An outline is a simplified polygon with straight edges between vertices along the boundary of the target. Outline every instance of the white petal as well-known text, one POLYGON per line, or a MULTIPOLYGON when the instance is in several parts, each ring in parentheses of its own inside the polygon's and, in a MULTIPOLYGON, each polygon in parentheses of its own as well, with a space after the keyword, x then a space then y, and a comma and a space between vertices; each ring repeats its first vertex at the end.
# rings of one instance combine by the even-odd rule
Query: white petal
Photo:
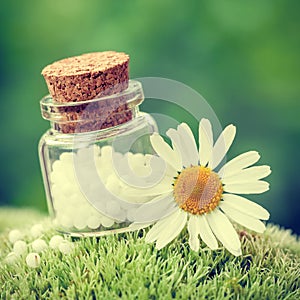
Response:
POLYGON ((209 161, 211 158, 213 146, 213 134, 211 125, 210 120, 202 118, 199 124, 199 151, 200 165, 205 166, 206 166, 209 161))
POLYGON ((153 148, 160 157, 161 157, 170 165, 176 170, 180 170, 182 169, 181 160, 178 156, 176 152, 165 142, 161 136, 156 133, 150 137, 151 143, 153 148))
POLYGON ((166 133, 167 136, 171 139, 173 148, 178 154, 181 158, 181 165, 184 166, 188 165, 189 163, 188 156, 185 149, 184 145, 182 145, 181 140, 179 133, 175 129, 171 128, 166 133))
POLYGON ((227 176, 233 175, 239 172, 243 169, 248 167, 252 165, 258 161, 260 157, 259 153, 256 151, 250 151, 239 155, 226 163, 218 172, 221 178, 227 176))
POLYGON ((226 204, 226 202, 221 202, 219 206, 226 214, 227 215, 234 221, 251 230, 253 230, 260 233, 264 232, 265 228, 265 225, 259 220, 243 213, 226 204))
POLYGON ((198 216, 192 215, 191 215, 189 219, 187 227, 189 234, 189 244, 192 250, 197 251, 199 250, 200 244, 199 239, 200 229, 199 225, 197 221, 198 216))
POLYGON ((228 176, 228 175, 223 176, 222 181, 222 183, 226 184, 237 183, 247 182, 261 179, 267 177, 271 172, 271 170, 269 166, 265 165, 261 166, 256 166, 241 170, 241 171, 234 175, 228 176))
POLYGON ((198 227, 200 231, 200 236, 203 241, 210 249, 214 250, 218 248, 218 244, 217 240, 212 231, 209 225, 205 216, 206 215, 199 215, 199 216, 196 221, 197 221, 198 227))
POLYGON ((211 228, 213 232, 216 236, 221 242, 224 246, 226 248, 233 254, 235 255, 240 252, 241 244, 238 235, 233 226, 226 216, 218 209, 215 209, 215 210, 209 213, 206 217, 211 228))
POLYGON ((179 209, 172 214, 161 220, 160 220, 150 229, 145 238, 145 241, 149 243, 153 242, 158 239, 158 238, 164 228, 165 229, 166 227, 170 228, 175 220, 176 220, 179 215, 180 211, 180 209, 179 209))
POLYGON ((226 247, 227 250, 231 253, 236 256, 238 256, 242 255, 242 251, 241 248, 240 248, 236 250, 229 247, 226 247))
POLYGON ((212 153, 211 161, 209 163, 209 167, 213 169, 216 168, 225 156, 233 141, 236 133, 236 128, 235 126, 231 124, 226 127, 220 135, 213 148, 212 153))
POLYGON ((157 249, 161 249, 178 236, 184 227, 187 221, 187 213, 184 212, 180 210, 177 211, 179 211, 179 215, 178 216, 174 221, 174 222, 167 227, 165 227, 161 234, 159 236, 156 243, 156 247, 157 249))
POLYGON ((268 211, 264 208, 258 204, 238 195, 230 194, 223 194, 222 199, 223 197, 224 203, 225 203, 230 206, 241 212, 258 219, 267 220, 268 220, 270 215, 268 211))
POLYGON ((186 123, 183 123, 178 126, 177 130, 180 136, 181 143, 184 147, 184 149, 188 156, 188 165, 184 166, 187 167, 191 165, 198 165, 198 151, 196 143, 192 132, 190 128, 186 123))
POLYGON ((134 221, 144 223, 149 222, 153 222, 161 219, 169 215, 176 209, 178 209, 176 202, 174 201, 173 194, 169 194, 165 195, 159 196, 152 200, 152 201, 145 203, 138 208, 135 212, 135 216, 134 221))
POLYGON ((235 184, 227 184, 224 186, 224 190, 225 192, 241 194, 257 194, 262 193, 268 190, 269 190, 269 183, 265 181, 259 181, 261 180, 257 181, 243 183, 235 184))
MULTIPOLYGON (((197 165, 198 163, 198 152, 196 147, 197 154, 196 158, 195 156, 190 148, 189 144, 192 145, 196 146, 194 139, 194 138, 191 131, 186 131, 189 129, 186 129, 182 124, 178 126, 178 130, 173 129, 169 129, 166 134, 172 140, 172 144, 174 149, 179 152, 182 159, 182 166, 188 167, 191 165, 197 165), (191 140, 190 138, 191 135, 191 140)), ((192 149, 194 148, 193 146, 192 149)))
POLYGON ((173 191, 173 187, 172 185, 168 183, 169 184, 158 183, 158 184, 152 187, 146 188, 131 188, 127 187, 126 191, 126 195, 130 197, 131 196, 140 196, 144 197, 149 196, 156 196, 156 195, 169 193, 173 191))

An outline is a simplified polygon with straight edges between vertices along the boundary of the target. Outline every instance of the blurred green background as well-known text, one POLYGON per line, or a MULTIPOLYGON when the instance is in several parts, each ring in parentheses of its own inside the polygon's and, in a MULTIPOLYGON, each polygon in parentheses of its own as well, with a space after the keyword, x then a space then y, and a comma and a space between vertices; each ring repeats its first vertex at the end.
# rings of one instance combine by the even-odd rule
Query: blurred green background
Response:
MULTIPOLYGON (((40 71, 45 65, 62 58, 87 52, 109 50, 125 51, 131 55, 131 78, 148 76, 165 77, 183 82, 199 92, 206 98, 218 116, 223 126, 234 122, 238 127, 237 137, 228 158, 245 151, 256 149, 262 154, 261 162, 272 165, 273 173, 268 179, 271 183, 271 191, 258 197, 251 197, 271 211, 271 220, 300 234, 299 206, 299 186, 300 106, 300 34, 299 1, 219 1, 215 0, 199 1, 142 1, 58 0, 48 1, 28 0, 24 1, 0 1, 0 90, 1 112, 0 124, 2 135, 1 142, 0 205, 32 206, 46 211, 46 204, 37 153, 37 146, 40 137, 50 125, 40 116, 39 99, 48 92, 40 71)), ((150 112, 156 108, 146 101, 142 108, 150 112)))

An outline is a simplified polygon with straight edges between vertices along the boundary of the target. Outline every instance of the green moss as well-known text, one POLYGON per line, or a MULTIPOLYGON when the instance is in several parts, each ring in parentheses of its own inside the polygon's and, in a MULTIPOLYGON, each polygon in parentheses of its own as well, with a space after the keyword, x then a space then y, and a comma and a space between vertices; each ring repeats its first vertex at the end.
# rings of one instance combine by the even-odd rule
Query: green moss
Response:
MULTIPOLYGON (((262 235, 257 236, 241 231, 242 246, 244 255, 236 258, 223 249, 212 251, 204 247, 197 253, 190 251, 187 241, 187 233, 183 232, 173 243, 159 251, 144 242, 145 231, 117 235, 100 238, 83 239, 74 241, 75 249, 71 255, 63 255, 57 250, 47 250, 41 254, 41 265, 36 269, 29 268, 25 262, 25 257, 21 258, 14 264, 5 264, 4 260, 7 254, 13 249, 8 240, 8 229, 0 235, 1 248, 0 257, 1 262, 0 271, 0 291, 1 299, 40 299, 47 298, 56 299, 60 297, 71 299, 116 299, 120 297, 124 299, 263 299, 300 299, 299 287, 300 267, 299 259, 300 253, 300 242, 288 231, 283 230, 273 225, 268 225, 266 232, 262 235)), ((48 242, 51 237, 56 232, 52 229, 45 231, 44 239, 48 242)), ((33 240, 23 223, 23 231, 25 235, 25 241, 29 243, 33 240)), ((12 222, 11 215, 7 217, 0 211, 2 223, 12 222)), ((47 227, 50 223, 45 217, 42 222, 47 227)), ((16 215, 20 216, 21 212, 16 211, 16 215)), ((30 219, 32 225, 35 219, 30 219)), ((41 217, 36 215, 37 220, 41 217)), ((23 217, 26 218, 27 211, 23 217)))

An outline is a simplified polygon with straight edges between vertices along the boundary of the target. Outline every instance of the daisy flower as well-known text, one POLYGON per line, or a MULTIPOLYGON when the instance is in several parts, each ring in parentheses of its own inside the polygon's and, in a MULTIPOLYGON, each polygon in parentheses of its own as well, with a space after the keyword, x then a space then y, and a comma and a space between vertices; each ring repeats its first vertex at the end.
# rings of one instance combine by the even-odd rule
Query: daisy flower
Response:
MULTIPOLYGON (((218 239, 227 250, 236 256, 241 255, 241 245, 239 237, 231 222, 231 220, 251 230, 261 233, 265 230, 265 224, 260 220, 266 220, 270 217, 268 211, 259 205, 238 194, 259 194, 269 190, 269 184, 261 179, 269 175, 271 171, 269 166, 251 166, 259 160, 260 156, 257 151, 250 151, 240 155, 220 166, 235 137, 236 129, 232 124, 226 127, 214 144, 211 123, 206 119, 202 119, 199 124, 199 149, 198 149, 190 127, 184 123, 180 124, 177 129, 168 129, 167 136, 171 139, 172 147, 167 144, 159 134, 151 135, 151 144, 158 155, 166 162, 167 166, 173 172, 168 172, 169 180, 164 180, 164 185, 160 187, 161 193, 158 197, 163 200, 164 205, 172 204, 175 208, 169 215, 156 221, 147 234, 145 240, 150 243, 156 242, 156 248, 161 249, 178 236, 187 224, 189 235, 189 244, 192 250, 198 251, 200 247, 200 238, 211 250, 218 249, 218 239)), ((145 227, 152 223, 136 224, 131 227, 145 227)))

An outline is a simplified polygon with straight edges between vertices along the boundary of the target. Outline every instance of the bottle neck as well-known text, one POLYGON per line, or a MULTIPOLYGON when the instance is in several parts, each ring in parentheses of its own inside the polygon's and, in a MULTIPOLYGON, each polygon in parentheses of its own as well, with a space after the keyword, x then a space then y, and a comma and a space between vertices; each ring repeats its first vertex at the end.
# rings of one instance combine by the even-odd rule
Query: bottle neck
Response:
POLYGON ((138 114, 139 110, 139 106, 142 102, 144 98, 142 87, 138 81, 129 81, 129 86, 125 91, 112 95, 85 101, 60 103, 55 102, 52 97, 48 96, 44 97, 41 101, 41 109, 43 118, 49 120, 53 129, 53 130, 66 134, 71 134, 97 131, 115 127, 126 123, 134 119, 138 114))
POLYGON ((99 131, 106 131, 113 130, 129 123, 135 119, 139 117, 140 113, 139 106, 134 107, 125 109, 118 112, 114 112, 106 115, 102 113, 100 117, 95 116, 89 119, 77 120, 73 121, 61 122, 50 121, 51 129, 52 133, 70 134, 87 133, 91 132, 91 133, 99 131))

